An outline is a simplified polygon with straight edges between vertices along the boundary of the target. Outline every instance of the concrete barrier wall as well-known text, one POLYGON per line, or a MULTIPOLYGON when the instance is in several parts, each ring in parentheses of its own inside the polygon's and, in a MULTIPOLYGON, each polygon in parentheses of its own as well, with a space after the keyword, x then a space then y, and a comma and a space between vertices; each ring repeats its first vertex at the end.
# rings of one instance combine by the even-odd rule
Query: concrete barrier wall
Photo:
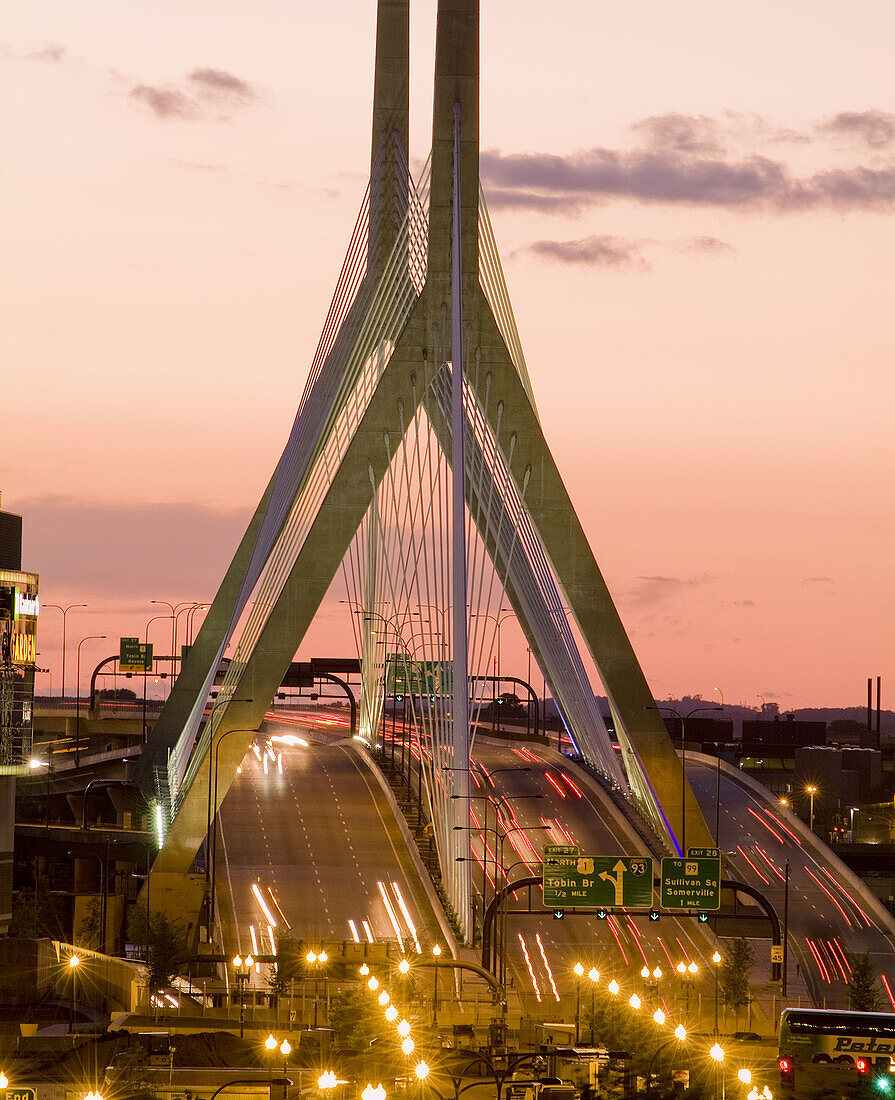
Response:
POLYGON ((71 968, 68 961, 73 954, 78 956, 76 1000, 80 1003, 107 1013, 135 1011, 145 994, 145 967, 141 964, 108 956, 98 952, 55 941, 50 941, 52 954, 51 967, 55 993, 60 999, 71 995, 71 968))

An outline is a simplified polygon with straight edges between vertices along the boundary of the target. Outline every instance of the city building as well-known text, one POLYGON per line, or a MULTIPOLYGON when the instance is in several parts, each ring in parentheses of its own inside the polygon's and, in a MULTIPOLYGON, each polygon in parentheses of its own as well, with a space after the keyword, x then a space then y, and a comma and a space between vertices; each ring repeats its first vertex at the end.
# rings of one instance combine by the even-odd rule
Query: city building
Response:
POLYGON ((15 803, 15 776, 28 773, 30 760, 39 599, 37 574, 22 572, 22 517, 0 510, 0 934, 5 933, 11 917, 15 803))

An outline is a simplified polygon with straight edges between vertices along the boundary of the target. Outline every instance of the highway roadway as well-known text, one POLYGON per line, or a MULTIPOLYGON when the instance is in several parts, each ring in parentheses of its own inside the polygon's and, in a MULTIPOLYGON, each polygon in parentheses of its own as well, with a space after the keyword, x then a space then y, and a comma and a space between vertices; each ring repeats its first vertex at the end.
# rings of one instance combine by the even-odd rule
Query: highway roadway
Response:
POLYGON ((767 894, 782 920, 787 860, 789 864, 790 976, 803 979, 819 1007, 827 1001, 841 1006, 848 1002, 849 953, 868 953, 880 978, 884 1009, 895 1012, 895 926, 836 856, 806 826, 771 793, 726 764, 720 773, 720 800, 718 796, 719 775, 715 759, 687 753, 687 775, 712 830, 718 817, 720 847, 726 854, 727 874, 767 894))
MULTIPOLYGON (((600 919, 566 910, 564 920, 554 920, 552 914, 515 916, 510 919, 507 938, 509 965, 517 991, 526 1006, 553 1004, 568 1017, 571 999, 577 998, 578 982, 572 969, 579 961, 587 974, 593 967, 603 975, 603 984, 614 976, 622 987, 626 1000, 635 991, 651 1004, 692 1024, 716 945, 707 927, 688 917, 665 917, 653 924, 644 913, 600 919), (697 963, 704 978, 684 985, 675 971, 679 963, 697 963), (643 967, 663 973, 657 987, 650 988, 639 975, 643 967), (692 1016, 686 1021, 686 1004, 690 1003, 692 1016)), ((582 855, 650 855, 644 843, 628 822, 621 818, 607 793, 571 763, 553 750, 534 745, 514 747, 488 739, 478 739, 473 753, 481 789, 507 808, 505 828, 524 830, 507 834, 505 865, 512 879, 539 873, 538 861, 545 843, 577 844, 582 855)), ((481 858, 483 835, 477 834, 472 844, 475 856, 481 858)), ((482 801, 475 798, 473 812, 481 823, 482 801)), ((590 984, 586 975, 581 990, 586 1006, 590 984)), ((481 863, 474 878, 481 890, 481 863)), ((540 898, 535 891, 534 907, 540 908, 540 898)), ((493 827, 494 810, 489 817, 489 828, 493 827)))
MULTIPOLYGON (((268 922, 257 897, 260 892, 274 918, 281 915, 306 938, 341 939, 371 935, 378 941, 409 935, 391 883, 396 882, 421 942, 438 939, 437 924, 378 785, 344 737, 347 732, 347 711, 324 710, 312 716, 279 713, 276 725, 287 734, 306 730, 311 747, 281 745, 283 775, 249 757, 222 811, 229 894, 223 913, 229 949, 252 950, 250 924, 262 939, 268 922)), ((790 1000, 810 996, 818 1003, 846 1004, 850 951, 868 951, 895 1011, 895 940, 891 925, 855 886, 836 857, 768 793, 755 788, 736 770, 724 767, 720 777, 720 828, 726 875, 763 890, 782 917, 785 861, 790 860, 790 1000)), ((570 1018, 570 1004, 579 984, 571 968, 577 962, 618 978, 627 996, 635 991, 681 1019, 692 996, 690 1025, 701 998, 704 1018, 713 999, 712 954, 718 944, 710 928, 689 917, 664 916, 655 924, 643 916, 598 918, 568 913, 562 921, 547 915, 512 915, 508 928, 508 973, 522 1007, 541 1015, 555 1004, 558 1018, 570 1018), (674 972, 679 963, 697 963, 700 973, 689 988, 674 972), (643 966, 663 971, 658 987, 648 988, 638 974, 643 966)), ((576 843, 584 855, 648 855, 642 840, 616 810, 606 792, 552 748, 516 745, 480 737, 474 751, 476 793, 470 814, 473 887, 480 913, 485 846, 484 793, 501 802, 505 842, 488 833, 486 900, 493 896, 496 856, 514 879, 537 873, 544 843, 576 843)), ((688 775, 710 827, 714 830, 718 776, 714 760, 687 753, 688 775)), ((769 981, 769 941, 761 929, 754 982, 769 981)), ((589 985, 586 976, 580 990, 586 1006, 589 985)), ((492 808, 487 828, 495 828, 492 808)))
MULTIPOLYGON (((282 724, 282 740, 275 740, 266 760, 249 751, 222 806, 216 877, 224 945, 227 953, 271 952, 271 937, 284 928, 312 943, 340 940, 367 942, 418 938, 424 945, 444 940, 384 792, 351 741, 309 744, 292 725, 282 724)), ((337 721, 329 737, 342 737, 337 721)))

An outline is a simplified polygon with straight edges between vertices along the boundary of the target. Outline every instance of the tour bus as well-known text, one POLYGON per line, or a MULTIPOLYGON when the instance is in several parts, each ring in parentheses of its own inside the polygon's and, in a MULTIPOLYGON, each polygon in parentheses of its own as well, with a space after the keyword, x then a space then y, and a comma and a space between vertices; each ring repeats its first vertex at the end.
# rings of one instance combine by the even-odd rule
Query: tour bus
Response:
POLYGON ((811 1095, 826 1084, 832 1085, 834 1075, 858 1072, 886 1080, 885 1091, 895 1091, 895 1013, 866 1012, 841 1010, 787 1008, 781 1013, 778 1058, 782 1086, 797 1093, 811 1095))

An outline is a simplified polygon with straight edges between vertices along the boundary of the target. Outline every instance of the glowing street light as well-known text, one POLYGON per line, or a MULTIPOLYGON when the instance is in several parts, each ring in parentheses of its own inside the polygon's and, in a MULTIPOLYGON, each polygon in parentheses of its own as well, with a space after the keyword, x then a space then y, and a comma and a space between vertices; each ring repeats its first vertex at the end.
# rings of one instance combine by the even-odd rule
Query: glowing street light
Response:
POLYGON ((370 969, 368 965, 365 963, 360 966, 359 971, 360 975, 365 977, 369 975, 370 969))
POLYGON ((814 797, 818 792, 818 788, 812 784, 805 787, 805 792, 809 795, 810 805, 810 813, 809 828, 813 833, 814 827, 814 797))
POLYGON ((426 1079, 429 1074, 429 1067, 425 1061, 420 1061, 416 1066, 414 1070, 416 1077, 421 1081, 426 1079))
POLYGON ((575 1045, 577 1046, 580 1041, 580 991, 581 979, 584 974, 584 967, 580 962, 576 962, 573 969, 576 979, 575 1029, 575 1045))
POLYGON ((687 1038, 687 1032, 685 1027, 680 1023, 675 1029, 674 1033, 675 1037, 682 1041, 687 1038))
POLYGON ((9 1082, 7 1076, 0 1070, 0 1089, 7 1089, 9 1082))
POLYGON ((398 966, 398 970, 402 975, 408 973, 410 966, 410 962, 405 958, 400 961, 398 966))
POLYGON ((590 1044, 592 1048, 594 1046, 595 1034, 595 993, 596 985, 599 980, 600 974, 598 970, 592 967, 588 972, 588 977, 591 982, 591 1011, 590 1044))
POLYGON ((666 1019, 666 1015, 662 1009, 659 1008, 654 1011, 652 1019, 660 1026, 664 1025, 666 1019))
POLYGON ((402 1041, 401 1047, 403 1054, 410 1055, 415 1048, 414 1040, 409 1036, 402 1041))
POLYGON ((384 1007, 388 1005, 390 1001, 390 996, 387 991, 384 990, 379 994, 378 1001, 379 1004, 384 1007))
POLYGON ((375 991, 379 987, 379 983, 375 976, 371 976, 368 981, 368 986, 371 991, 375 991))
POLYGON ((76 985, 78 970, 81 961, 79 956, 73 953, 68 959, 68 967, 71 977, 70 1000, 69 1033, 74 1034, 76 990, 76 985))
POLYGON ((642 1006, 642 1002, 639 996, 635 992, 629 999, 628 1003, 632 1009, 637 1010, 642 1006))
POLYGON ((386 1100, 386 1089, 380 1084, 374 1087, 369 1083, 363 1090, 361 1094, 363 1100, 386 1100))
POLYGON ((614 996, 618 995, 620 991, 620 987, 617 981, 613 979, 608 985, 608 991, 614 996))
POLYGON ((270 1035, 265 1039, 264 1044, 265 1048, 269 1051, 273 1051, 278 1045, 276 1038, 272 1034, 268 1034, 270 1035))
POLYGON ((397 1027, 398 1034, 402 1039, 408 1037, 410 1033, 411 1026, 406 1019, 402 1019, 397 1027))
POLYGON ((709 1053, 712 1058, 719 1063, 724 1061, 725 1054, 723 1048, 717 1043, 715 1043, 710 1050, 709 1053))
POLYGON ((744 1084, 750 1084, 752 1079, 751 1071, 748 1068, 744 1067, 738 1070, 737 1077, 744 1084))
POLYGON ((393 1022, 398 1016, 398 1010, 393 1005, 389 1005, 385 1012, 385 1017, 388 1022, 393 1022))
MULTIPOLYGON (((323 1072, 318 1078, 318 1088, 325 1090, 332 1089, 338 1085, 339 1081, 336 1075, 333 1071, 329 1070, 323 1072)), ((366 1090, 363 1095, 366 1097, 366 1090)), ((384 1098, 384 1089, 382 1093, 384 1098)))

